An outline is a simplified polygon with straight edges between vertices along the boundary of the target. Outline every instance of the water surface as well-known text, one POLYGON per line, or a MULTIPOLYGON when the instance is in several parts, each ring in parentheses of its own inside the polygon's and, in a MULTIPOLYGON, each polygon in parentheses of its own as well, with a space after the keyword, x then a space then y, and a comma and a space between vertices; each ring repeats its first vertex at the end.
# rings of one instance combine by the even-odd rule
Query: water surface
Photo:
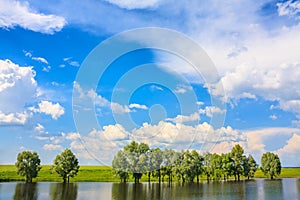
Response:
POLYGON ((279 199, 285 199, 289 200, 300 199, 300 179, 289 178, 291 179, 280 179, 274 180, 256 179, 251 181, 231 182, 219 182, 186 184, 174 183, 170 185, 167 183, 158 184, 158 183, 142 183, 138 184, 128 183, 127 184, 119 183, 88 182, 72 183, 67 184, 59 183, 51 183, 47 182, 33 183, 29 184, 12 182, 6 183, 0 183, 0 199, 28 199, 32 200, 43 199, 48 199, 59 200, 66 199, 70 200, 83 199, 99 199, 116 200, 120 199, 129 200, 176 199, 190 200, 199 199, 220 199, 224 200, 239 199, 255 199, 266 200, 270 199, 274 200, 279 199))

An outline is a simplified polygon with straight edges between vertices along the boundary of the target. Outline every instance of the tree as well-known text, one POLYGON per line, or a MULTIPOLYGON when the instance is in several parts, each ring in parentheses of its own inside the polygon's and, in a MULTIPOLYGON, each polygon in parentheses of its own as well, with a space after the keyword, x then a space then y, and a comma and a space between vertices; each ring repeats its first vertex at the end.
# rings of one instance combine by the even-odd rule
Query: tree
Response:
POLYGON ((150 150, 149 162, 150 164, 150 169, 148 173, 148 180, 150 183, 150 174, 152 171, 152 175, 159 178, 159 184, 161 181, 161 165, 163 161, 163 152, 158 148, 154 148, 150 150))
POLYGON ((134 141, 131 142, 131 143, 124 147, 124 151, 127 156, 127 157, 129 160, 129 171, 133 173, 133 178, 134 176, 135 183, 138 183, 143 174, 143 173, 147 172, 149 168, 148 159, 148 153, 150 149, 148 145, 144 143, 141 143, 139 144, 134 141))
POLYGON ((278 155, 275 154, 270 152, 267 152, 263 154, 261 158, 261 169, 264 174, 265 175, 269 176, 272 179, 276 176, 280 174, 281 172, 281 163, 279 158, 278 155))
POLYGON ((163 152, 163 156, 162 169, 162 178, 163 176, 163 179, 166 174, 168 177, 168 182, 171 183, 172 181, 172 175, 173 167, 175 166, 176 154, 175 156, 176 152, 173 150, 169 149, 165 149, 163 152))
POLYGON ((113 162, 112 160, 112 165, 114 173, 118 175, 121 181, 122 182, 126 183, 128 178, 128 174, 129 164, 128 160, 125 154, 121 149, 114 157, 113 162))
POLYGON ((39 158, 38 154, 35 152, 28 151, 24 151, 20 153, 19 153, 17 157, 17 161, 15 164, 17 168, 18 171, 17 172, 19 175, 27 177, 26 178, 26 182, 32 182, 32 179, 37 177, 38 173, 39 172, 41 168, 40 164, 41 160, 39 158))
POLYGON ((236 181, 237 177, 239 181, 240 179, 240 175, 244 174, 243 173, 243 164, 245 157, 246 156, 243 156, 244 151, 242 147, 238 144, 234 146, 231 151, 231 156, 233 163, 233 174, 235 178, 236 181))
POLYGON ((228 179, 228 177, 232 175, 233 171, 233 161, 232 161, 230 153, 225 153, 227 154, 221 154, 222 169, 223 179, 224 180, 228 179))
POLYGON ((220 155, 215 153, 214 154, 213 153, 211 157, 211 161, 210 163, 213 170, 212 171, 213 179, 216 180, 220 180, 222 176, 222 159, 220 155))
POLYGON ((74 176, 77 175, 78 171, 80 166, 79 165, 78 159, 76 157, 70 149, 66 149, 59 155, 57 155, 54 161, 54 163, 52 167, 52 170, 56 172, 59 176, 63 178, 63 182, 69 182, 69 178, 74 176))
POLYGON ((203 170, 203 158, 197 151, 193 150, 191 152, 192 159, 193 157, 194 165, 194 172, 196 176, 197 182, 198 184, 199 182, 199 176, 202 174, 203 170))
POLYGON ((245 160, 244 165, 243 163, 244 172, 244 176, 248 178, 248 179, 253 178, 258 167, 257 163, 256 162, 252 156, 250 154, 245 160))
POLYGON ((204 157, 203 164, 204 174, 205 174, 207 178, 207 182, 209 182, 211 178, 211 177, 213 174, 213 168, 211 163, 212 155, 211 153, 207 152, 206 154, 205 152, 203 159, 204 157))

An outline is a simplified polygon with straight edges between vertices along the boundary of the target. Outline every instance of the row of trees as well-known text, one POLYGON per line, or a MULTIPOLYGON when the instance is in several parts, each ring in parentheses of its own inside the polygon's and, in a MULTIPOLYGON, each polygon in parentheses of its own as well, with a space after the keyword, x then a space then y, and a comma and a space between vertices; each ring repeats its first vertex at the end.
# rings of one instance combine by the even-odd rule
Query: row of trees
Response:
MULTIPOLYGON (((154 148, 150 149, 148 145, 144 143, 139 144, 133 141, 122 150, 118 151, 113 160, 112 165, 114 173, 119 176, 121 182, 125 182, 128 180, 130 173, 133 176, 135 183, 138 183, 144 173, 148 176, 148 180, 150 183, 151 176, 158 178, 158 182, 164 181, 165 176, 170 183, 174 177, 183 182, 190 182, 199 181, 201 175, 205 175, 207 180, 228 180, 231 176, 236 180, 240 180, 241 176, 243 176, 249 179, 254 177, 255 173, 258 168, 258 166, 254 158, 250 155, 248 156, 244 155, 244 149, 239 145, 235 145, 229 153, 218 154, 206 153, 202 155, 194 150, 190 151, 188 150, 179 152, 169 149, 162 150, 158 148, 154 148)), ((278 156, 272 153, 268 152, 262 156, 261 163, 262 163, 261 170, 272 179, 281 172, 281 164, 278 156)))
MULTIPOLYGON (((74 176, 77 175, 80 166, 79 165, 78 159, 76 157, 70 149, 66 149, 59 155, 57 155, 55 159, 51 168, 51 172, 56 172, 63 180, 63 182, 69 182, 69 178, 74 176)), ((37 177, 40 170, 41 170, 41 166, 40 165, 41 161, 37 153, 38 152, 24 151, 20 153, 19 153, 17 157, 17 161, 15 164, 17 168, 17 173, 22 176, 26 176, 25 177, 26 182, 32 182, 32 179, 37 177)))

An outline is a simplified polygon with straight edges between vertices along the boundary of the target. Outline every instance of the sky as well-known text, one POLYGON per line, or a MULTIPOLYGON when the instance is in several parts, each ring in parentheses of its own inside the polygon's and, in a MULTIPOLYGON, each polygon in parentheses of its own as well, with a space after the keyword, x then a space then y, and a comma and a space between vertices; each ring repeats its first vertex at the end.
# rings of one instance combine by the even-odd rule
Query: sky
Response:
POLYGON ((77 156, 81 165, 111 165, 111 161, 116 152, 131 141, 145 142, 152 147, 179 149, 195 149, 201 152, 227 153, 236 144, 242 145, 247 155, 252 154, 259 164, 262 153, 269 151, 278 154, 284 167, 300 167, 300 3, 296 0, 281 1, 271 0, 254 1, 246 0, 237 1, 197 0, 184 1, 166 0, 86 0, 45 1, 33 0, 0 0, 0 164, 14 164, 18 153, 24 150, 38 151, 43 164, 51 164, 58 153, 69 147, 77 156))

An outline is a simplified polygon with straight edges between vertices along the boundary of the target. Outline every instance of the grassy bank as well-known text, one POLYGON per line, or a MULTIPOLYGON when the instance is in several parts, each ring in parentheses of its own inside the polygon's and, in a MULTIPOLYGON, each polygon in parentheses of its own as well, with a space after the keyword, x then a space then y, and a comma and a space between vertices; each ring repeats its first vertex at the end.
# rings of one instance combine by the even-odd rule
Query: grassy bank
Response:
MULTIPOLYGON (((112 172, 112 168, 108 166, 81 166, 78 175, 74 178, 70 179, 70 181, 75 182, 119 182, 119 179, 112 172)), ((24 181, 24 178, 16 174, 16 167, 13 165, 0 165, 0 181, 24 181)), ((62 181, 60 177, 55 173, 51 173, 50 168, 52 166, 43 165, 38 177, 33 181, 48 182, 58 182, 62 181)), ((282 168, 281 174, 278 178, 300 178, 300 168, 282 168)), ((266 178, 260 170, 258 170, 255 175, 255 178, 266 178)), ((141 182, 147 181, 147 177, 144 175, 142 178, 141 182)), ((157 181, 157 179, 151 178, 151 181, 157 181)), ((133 181, 130 176, 129 181, 133 181)), ((206 179, 203 175, 202 179, 206 179)))

